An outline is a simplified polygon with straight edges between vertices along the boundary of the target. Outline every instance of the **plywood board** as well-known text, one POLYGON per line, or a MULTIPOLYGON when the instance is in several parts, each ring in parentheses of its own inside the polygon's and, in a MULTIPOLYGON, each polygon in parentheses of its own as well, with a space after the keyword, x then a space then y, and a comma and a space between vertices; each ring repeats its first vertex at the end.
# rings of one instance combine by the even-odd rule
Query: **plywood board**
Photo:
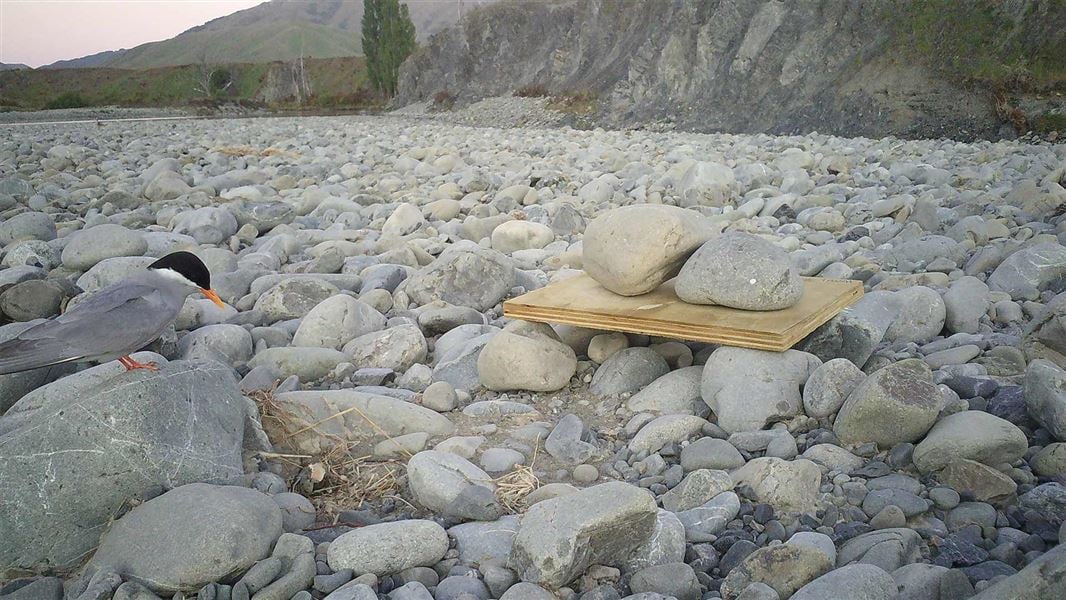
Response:
POLYGON ((626 332, 774 351, 785 351, 864 295, 861 281, 804 278, 805 290, 801 301, 791 308, 775 311, 748 311, 719 306, 697 305, 683 302, 675 294, 672 280, 649 293, 631 297, 617 295, 605 289, 587 275, 581 274, 504 302, 504 316, 530 321, 566 324, 596 329, 626 332))

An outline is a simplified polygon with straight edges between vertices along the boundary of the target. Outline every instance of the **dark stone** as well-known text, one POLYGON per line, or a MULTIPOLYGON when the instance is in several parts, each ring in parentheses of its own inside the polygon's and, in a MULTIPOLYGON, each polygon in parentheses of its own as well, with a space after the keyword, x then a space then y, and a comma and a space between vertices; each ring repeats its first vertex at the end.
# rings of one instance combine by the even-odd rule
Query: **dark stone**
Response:
POLYGON ((901 443, 893 446, 889 453, 887 460, 887 464, 894 469, 901 469, 906 467, 911 464, 914 450, 914 444, 908 443, 901 443))
POLYGON ((1018 571, 1011 566, 999 561, 987 561, 975 565, 961 568, 960 570, 963 571, 972 583, 980 581, 988 580, 1001 575, 1009 576, 1014 574, 1018 571))
POLYGON ((589 590, 583 593, 579 596, 579 600, 620 600, 620 594, 611 585, 600 585, 589 590))
POLYGON ((945 567, 960 566, 971 566, 987 560, 989 555, 987 551, 955 535, 951 535, 940 543, 937 555, 933 563, 945 567))
POLYGON ((993 415, 1004 419, 1020 427, 1034 428, 1035 424, 1029 416, 1024 397, 1024 388, 1020 386, 1001 386, 990 399, 986 407, 986 411, 993 415))
POLYGON ((893 472, 891 468, 883 462, 879 461, 871 461, 862 467, 850 473, 853 476, 863 477, 869 479, 885 476, 893 472))
POLYGON ((764 524, 774 518, 774 511, 772 506, 764 503, 754 505, 753 515, 754 519, 757 523, 764 524))
POLYGON ((719 563, 719 574, 726 575, 735 567, 749 555, 758 548, 753 542, 746 540, 739 540, 731 545, 722 557, 719 563))
POLYGON ((991 398, 996 394, 1000 387, 999 383, 993 379, 985 377, 975 377, 956 375, 942 382, 957 393, 960 398, 974 398, 978 397, 987 398, 991 398))

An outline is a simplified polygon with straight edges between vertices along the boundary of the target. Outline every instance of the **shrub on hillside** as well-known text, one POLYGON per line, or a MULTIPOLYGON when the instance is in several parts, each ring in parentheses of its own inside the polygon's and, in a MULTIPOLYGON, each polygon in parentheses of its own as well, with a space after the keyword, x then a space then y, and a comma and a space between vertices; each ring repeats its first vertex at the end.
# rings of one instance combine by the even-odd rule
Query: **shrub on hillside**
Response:
POLYGON ((43 108, 47 110, 62 109, 79 108, 89 106, 89 102, 77 92, 68 92, 60 95, 49 102, 43 108))
POLYGON ((518 88, 514 91, 513 95, 517 97, 545 97, 549 96, 549 89, 543 84, 529 84, 518 88))
POLYGON ((441 109, 447 109, 454 105, 457 95, 454 93, 447 90, 442 90, 433 95, 433 101, 434 107, 441 109))

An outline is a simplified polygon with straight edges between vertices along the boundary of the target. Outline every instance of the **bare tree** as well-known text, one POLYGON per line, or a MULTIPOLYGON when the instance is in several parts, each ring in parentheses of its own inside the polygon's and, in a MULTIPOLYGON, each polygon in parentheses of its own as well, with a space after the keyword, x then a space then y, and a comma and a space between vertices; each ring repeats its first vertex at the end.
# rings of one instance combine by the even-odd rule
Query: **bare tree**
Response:
POLYGON ((196 79, 194 87, 195 92, 206 97, 212 97, 227 90, 232 85, 233 81, 228 72, 213 65, 208 61, 206 48, 201 51, 198 63, 196 65, 196 79), (225 73, 224 79, 220 79, 218 75, 225 73))

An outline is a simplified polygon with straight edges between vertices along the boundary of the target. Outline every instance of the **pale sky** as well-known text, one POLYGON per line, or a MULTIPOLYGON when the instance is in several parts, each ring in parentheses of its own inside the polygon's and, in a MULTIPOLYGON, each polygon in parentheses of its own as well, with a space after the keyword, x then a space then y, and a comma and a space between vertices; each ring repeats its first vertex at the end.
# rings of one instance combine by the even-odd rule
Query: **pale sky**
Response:
POLYGON ((103 51, 129 48, 147 42, 167 39, 189 28, 222 16, 263 3, 265 0, 0 0, 0 63, 22 63, 35 67, 61 60, 76 58, 103 51))

